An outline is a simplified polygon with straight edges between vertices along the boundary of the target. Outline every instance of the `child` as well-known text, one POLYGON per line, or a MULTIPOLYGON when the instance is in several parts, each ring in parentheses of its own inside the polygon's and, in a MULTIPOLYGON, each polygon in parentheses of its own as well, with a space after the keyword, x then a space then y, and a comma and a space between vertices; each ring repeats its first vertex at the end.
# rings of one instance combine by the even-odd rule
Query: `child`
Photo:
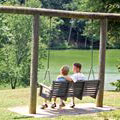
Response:
MULTIPOLYGON (((67 65, 63 65, 65 66, 61 67, 60 72, 60 76, 59 74, 56 80, 57 81, 66 81, 65 77, 68 75, 69 71, 69 67, 67 65)), ((48 107, 47 102, 47 100, 45 100, 45 104, 43 105, 42 105, 41 109, 44 109, 48 107)), ((55 108, 56 106, 56 98, 52 99, 54 100, 54 102, 51 106, 51 108, 55 108)), ((61 99, 60 107, 64 107, 65 105, 63 101, 61 99)))
MULTIPOLYGON (((77 82, 79 80, 85 80, 86 79, 83 73, 81 73, 81 71, 82 65, 79 63, 74 63, 73 66, 73 72, 74 74, 70 76, 66 76, 65 79, 69 81, 77 82)), ((72 103, 70 107, 73 108, 75 107, 74 96, 72 99, 72 103)))
MULTIPOLYGON (((65 65, 62 67, 61 66, 60 72, 60 76, 59 74, 56 80, 57 81, 66 81, 65 77, 68 75, 69 71, 69 66, 65 65)), ((51 108, 55 108, 56 106, 56 98, 54 98, 54 102, 51 106, 51 108)), ((59 106, 60 108, 65 106, 64 102, 60 99, 61 101, 59 102, 61 102, 59 106)))

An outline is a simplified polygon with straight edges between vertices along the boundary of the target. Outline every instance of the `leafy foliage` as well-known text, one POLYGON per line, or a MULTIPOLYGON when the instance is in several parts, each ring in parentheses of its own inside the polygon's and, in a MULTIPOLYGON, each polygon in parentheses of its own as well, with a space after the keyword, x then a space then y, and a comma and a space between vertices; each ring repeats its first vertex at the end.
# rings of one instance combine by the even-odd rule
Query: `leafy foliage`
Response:
POLYGON ((10 42, 12 35, 11 37, 10 29, 8 27, 7 25, 6 27, 7 21, 5 18, 5 15, 1 14, 0 15, 0 48, 4 46, 4 44, 8 44, 6 43, 10 42))
POLYGON ((42 7, 45 8, 59 9, 66 9, 65 5, 73 1, 71 0, 42 0, 42 7))
POLYGON ((120 71, 120 58, 119 60, 119 64, 117 66, 119 73, 120 71))
MULTIPOLYGON (((12 89, 15 89, 16 85, 22 85, 24 86, 29 85, 30 67, 31 50, 32 28, 32 17, 30 16, 14 15, 4 15, 3 18, 1 26, 3 26, 1 30, 1 34, 2 33, 0 37, 1 42, 0 55, 0 65, 1 63, 0 70, 0 83, 10 83, 12 89)), ((44 49, 44 46, 40 44, 40 47, 41 49, 39 53, 39 68, 42 68, 42 59, 46 58, 46 53, 44 49)))
MULTIPOLYGON (((111 83, 111 85, 116 87, 116 91, 120 91, 120 80, 118 80, 116 81, 111 83)), ((120 72, 120 58, 118 62, 119 62, 119 64, 117 66, 119 72, 120 72)))
POLYGON ((115 81, 117 82, 113 82, 110 84, 116 87, 116 91, 120 91, 120 80, 115 81))
MULTIPOLYGON (((78 11, 93 12, 98 12, 119 13, 120 11, 120 9, 119 0, 113 0, 115 1, 107 0, 93 0, 95 1, 87 0, 83 0, 79 1, 77 0, 73 0, 73 4, 71 2, 71 6, 72 5, 76 5, 76 7, 78 11)), ((108 48, 120 48, 120 37, 119 32, 116 31, 119 31, 120 27, 120 23, 119 22, 109 21, 108 22, 108 48)), ((85 37, 91 38, 91 37, 93 38, 95 42, 99 40, 99 30, 100 28, 99 23, 100 25, 99 21, 95 21, 94 19, 94 22, 86 21, 85 30, 84 28, 84 33, 85 37), (93 30, 91 35, 90 33, 92 32, 88 30, 92 30, 91 29, 93 25, 94 30, 93 30)))

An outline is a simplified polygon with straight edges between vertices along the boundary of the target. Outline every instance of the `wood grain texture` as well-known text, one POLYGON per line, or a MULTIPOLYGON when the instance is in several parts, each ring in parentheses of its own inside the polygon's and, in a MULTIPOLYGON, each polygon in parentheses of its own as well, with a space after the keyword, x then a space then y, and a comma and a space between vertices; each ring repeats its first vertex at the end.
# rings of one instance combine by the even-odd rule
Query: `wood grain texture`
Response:
POLYGON ((88 12, 72 11, 58 10, 52 9, 48 9, 38 8, 22 7, 5 6, 4 6, 0 6, 0 13, 7 13, 20 14, 33 15, 37 14, 38 15, 46 16, 57 17, 72 18, 81 19, 79 18, 88 19, 109 19, 120 20, 120 14, 112 13, 104 13, 92 12, 88 12))

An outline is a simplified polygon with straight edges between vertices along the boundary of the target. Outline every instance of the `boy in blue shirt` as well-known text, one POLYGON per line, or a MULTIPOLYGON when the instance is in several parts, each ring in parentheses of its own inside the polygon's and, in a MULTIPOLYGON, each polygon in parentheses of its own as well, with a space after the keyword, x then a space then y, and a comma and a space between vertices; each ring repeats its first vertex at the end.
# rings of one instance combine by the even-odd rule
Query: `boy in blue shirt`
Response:
MULTIPOLYGON (((66 81, 65 77, 68 75, 69 71, 69 66, 65 65, 61 67, 60 72, 60 73, 57 77, 56 81, 66 81)), ((55 108, 56 106, 56 99, 58 98, 54 98, 53 100, 54 102, 51 106, 51 108, 55 108)), ((47 102, 47 100, 45 100, 45 104, 43 105, 42 105, 41 109, 44 109, 48 107, 47 102)), ((63 100, 60 99, 60 103, 59 107, 64 107, 65 105, 63 101, 63 100)))

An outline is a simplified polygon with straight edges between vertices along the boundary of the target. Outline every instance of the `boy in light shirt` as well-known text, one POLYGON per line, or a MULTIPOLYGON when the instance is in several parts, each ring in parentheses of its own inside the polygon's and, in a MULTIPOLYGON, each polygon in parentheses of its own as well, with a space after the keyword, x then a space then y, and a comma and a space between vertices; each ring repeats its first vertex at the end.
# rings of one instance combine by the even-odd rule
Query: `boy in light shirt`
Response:
MULTIPOLYGON (((73 72, 74 74, 70 76, 65 76, 65 79, 69 81, 74 82, 74 83, 80 80, 86 80, 86 78, 82 72, 81 74, 81 70, 82 66, 80 63, 74 63, 73 66, 73 72)), ((69 106, 72 108, 76 107, 75 106, 74 96, 72 99, 72 104, 69 106)))

